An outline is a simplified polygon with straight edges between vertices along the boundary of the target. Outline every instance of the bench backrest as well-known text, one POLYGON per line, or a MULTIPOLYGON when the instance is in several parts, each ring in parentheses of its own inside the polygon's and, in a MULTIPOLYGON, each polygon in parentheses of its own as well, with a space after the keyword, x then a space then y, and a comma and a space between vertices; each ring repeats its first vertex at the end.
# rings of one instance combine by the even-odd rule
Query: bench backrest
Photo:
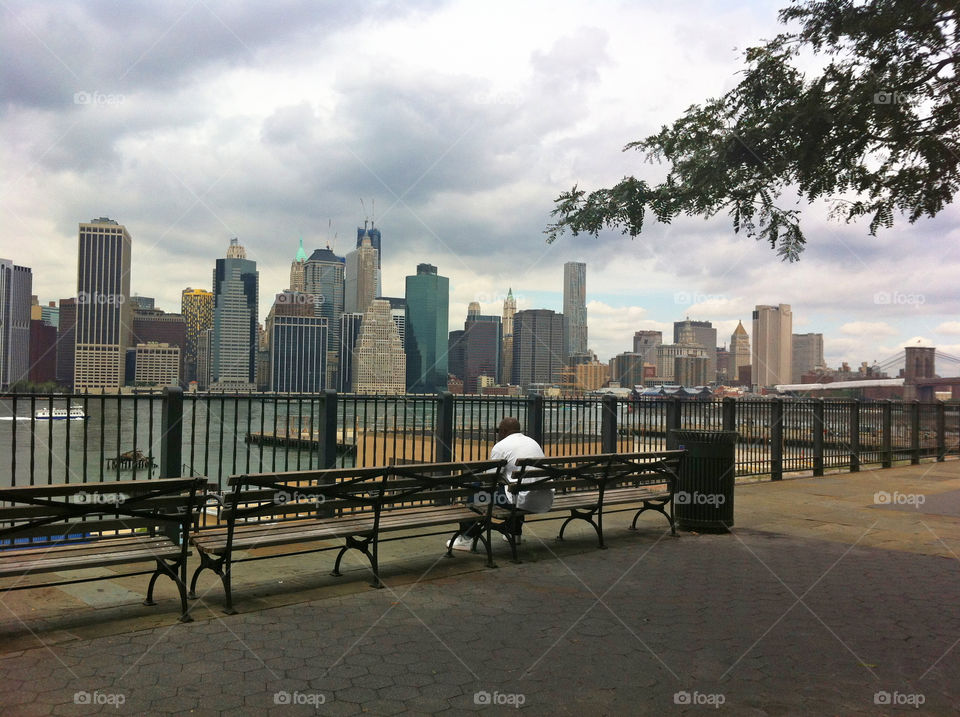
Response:
POLYGON ((416 501, 447 503, 475 494, 479 490, 493 491, 506 462, 488 460, 456 463, 411 464, 364 468, 282 472, 231 476, 227 481, 231 489, 224 497, 223 518, 231 529, 237 522, 291 520, 367 511, 378 518, 381 511, 407 506, 416 501))
POLYGON ((135 532, 158 533, 187 532, 196 521, 208 480, 202 477, 192 477, 99 483, 78 483, 0 488, 0 550, 88 541, 91 536, 121 535, 135 532))
POLYGON ((655 452, 606 454, 521 459, 516 462, 517 468, 512 477, 516 482, 507 488, 513 493, 540 488, 550 488, 562 492, 576 490, 598 490, 602 492, 615 487, 655 485, 664 484, 671 493, 675 492, 680 465, 686 452, 681 450, 655 452))

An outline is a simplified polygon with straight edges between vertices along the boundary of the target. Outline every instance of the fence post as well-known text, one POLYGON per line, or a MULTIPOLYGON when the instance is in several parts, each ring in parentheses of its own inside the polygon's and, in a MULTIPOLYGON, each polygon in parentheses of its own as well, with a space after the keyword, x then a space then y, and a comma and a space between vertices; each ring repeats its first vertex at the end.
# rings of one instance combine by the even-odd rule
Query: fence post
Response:
POLYGON ((736 414, 737 400, 731 397, 722 398, 722 429, 728 431, 732 431, 736 430, 736 414))
POLYGON ((667 400, 665 421, 666 443, 667 450, 675 450, 677 447, 676 439, 671 439, 671 431, 681 429, 681 400, 677 397, 672 397, 667 400))
POLYGON ((616 397, 612 395, 608 395, 603 397, 601 405, 601 452, 606 454, 618 452, 617 437, 618 422, 617 417, 618 401, 616 397))
POLYGON ((824 475, 825 431, 825 403, 823 398, 815 398, 813 406, 813 476, 818 477, 824 475))
POLYGON ((545 450, 544 439, 544 400, 542 395, 534 395, 528 399, 528 406, 526 434, 533 439, 545 450))
POLYGON ((859 399, 854 399, 850 407, 850 438, 849 442, 850 450, 850 472, 859 472, 860 468, 860 412, 862 404, 859 399))
POLYGON ((882 431, 881 454, 881 464, 882 468, 890 468, 892 464, 892 402, 886 399, 882 405, 882 431))
POLYGON ((770 457, 771 479, 774 481, 781 480, 783 475, 783 423, 784 407, 782 399, 774 398, 771 408, 770 437, 770 457))
POLYGON ((911 465, 916 465, 920 463, 920 402, 915 400, 910 403, 910 443, 911 465))
POLYGON ((181 476, 182 464, 182 429, 183 407, 183 390, 177 386, 166 386, 162 392, 160 468, 160 478, 175 478, 181 476))
MULTIPOLYGON (((327 469, 336 467, 338 443, 337 438, 337 391, 327 388, 323 393, 323 405, 319 441, 319 464, 322 469, 327 469)), ((353 436, 355 442, 358 436, 353 436)), ((359 445, 356 453, 359 455, 359 445)), ((344 435, 344 444, 347 439, 344 435)))
POLYGON ((453 441, 454 405, 453 394, 447 391, 443 391, 438 395, 437 414, 437 424, 435 428, 435 462, 442 463, 451 462, 453 458, 453 441))
POLYGON ((946 447, 945 405, 943 401, 937 401, 936 408, 936 458, 937 462, 941 462, 945 461, 946 447))

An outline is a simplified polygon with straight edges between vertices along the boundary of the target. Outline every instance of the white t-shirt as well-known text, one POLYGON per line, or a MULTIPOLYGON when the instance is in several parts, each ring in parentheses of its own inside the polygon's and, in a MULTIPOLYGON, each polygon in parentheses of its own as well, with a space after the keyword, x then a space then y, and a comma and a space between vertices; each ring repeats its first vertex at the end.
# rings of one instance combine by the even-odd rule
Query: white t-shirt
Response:
MULTIPOLYGON (((503 473, 505 479, 512 483, 516 482, 513 478, 513 474, 516 470, 516 460, 526 458, 539 458, 545 456, 537 441, 517 431, 493 445, 490 456, 492 460, 508 460, 503 473)), ((553 489, 542 488, 529 491, 523 491, 518 494, 516 504, 519 509, 535 513, 548 511, 552 504, 554 493, 553 489)), ((507 491, 508 500, 513 503, 515 494, 507 491)))

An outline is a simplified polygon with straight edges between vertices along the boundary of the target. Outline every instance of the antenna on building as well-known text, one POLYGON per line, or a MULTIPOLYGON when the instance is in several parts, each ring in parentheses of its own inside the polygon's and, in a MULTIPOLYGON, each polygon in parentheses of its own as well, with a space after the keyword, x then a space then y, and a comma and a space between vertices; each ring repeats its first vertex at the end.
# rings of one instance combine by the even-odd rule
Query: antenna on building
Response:
POLYGON ((369 217, 368 217, 363 199, 361 196, 360 200, 363 216, 364 214, 364 231, 366 231, 368 223, 369 217))
POLYGON ((375 198, 371 198, 372 207, 371 220, 371 228, 373 228, 375 224, 375 198))

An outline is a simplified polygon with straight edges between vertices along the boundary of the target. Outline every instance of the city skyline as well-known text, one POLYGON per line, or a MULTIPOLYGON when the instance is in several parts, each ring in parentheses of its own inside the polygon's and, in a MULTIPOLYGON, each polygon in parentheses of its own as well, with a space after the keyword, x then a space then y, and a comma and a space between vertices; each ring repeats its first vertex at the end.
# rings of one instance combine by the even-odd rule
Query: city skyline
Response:
POLYGON ((587 8, 571 3, 531 3, 512 9, 509 24, 458 1, 383 13, 362 5, 340 15, 304 6, 279 15, 263 7, 200 5, 181 15, 169 6, 124 16, 125 31, 92 54, 76 38, 103 37, 116 20, 100 5, 76 5, 69 30, 56 21, 55 6, 13 7, 5 17, 17 81, 3 85, 0 147, 9 178, 0 206, 9 229, 0 240, 0 256, 34 269, 34 291, 44 302, 72 295, 76 223, 94 216, 114 216, 138 239, 130 286, 174 311, 183 287, 207 285, 199 272, 232 236, 239 236, 262 275, 261 317, 270 309, 266 297, 288 285, 289 266, 302 236, 308 252, 330 244, 340 257, 355 248, 355 231, 368 220, 384 231, 381 295, 402 296, 404 277, 423 261, 443 267, 451 280, 450 326, 461 320, 470 301, 478 300, 484 314, 499 314, 506 289, 513 286, 519 309, 563 309, 558 269, 569 260, 589 263, 590 347, 605 359, 630 349, 629 336, 638 329, 671 333, 671 324, 685 316, 711 322, 723 338, 759 304, 787 303, 796 308, 798 333, 822 332, 827 365, 884 359, 919 339, 960 354, 960 303, 952 273, 960 250, 960 210, 953 205, 934 221, 903 222, 871 239, 864 224, 831 223, 820 206, 804 209, 809 246, 798 265, 781 264, 766 245, 732 234, 726 217, 679 219, 669 226, 652 225, 635 241, 613 232, 543 243, 555 196, 573 186, 606 186, 626 174, 659 175, 665 171, 620 148, 735 83, 743 48, 775 33, 778 4, 734 0, 703 14, 693 0, 679 0, 665 9, 633 4, 587 8), (457 38, 457 52, 438 68, 434 37, 457 38), (637 78, 637 68, 654 66, 675 46, 669 69, 637 78), (205 48, 203 53, 182 53, 182 43, 205 48), (493 52, 487 36, 502 38, 493 52))

